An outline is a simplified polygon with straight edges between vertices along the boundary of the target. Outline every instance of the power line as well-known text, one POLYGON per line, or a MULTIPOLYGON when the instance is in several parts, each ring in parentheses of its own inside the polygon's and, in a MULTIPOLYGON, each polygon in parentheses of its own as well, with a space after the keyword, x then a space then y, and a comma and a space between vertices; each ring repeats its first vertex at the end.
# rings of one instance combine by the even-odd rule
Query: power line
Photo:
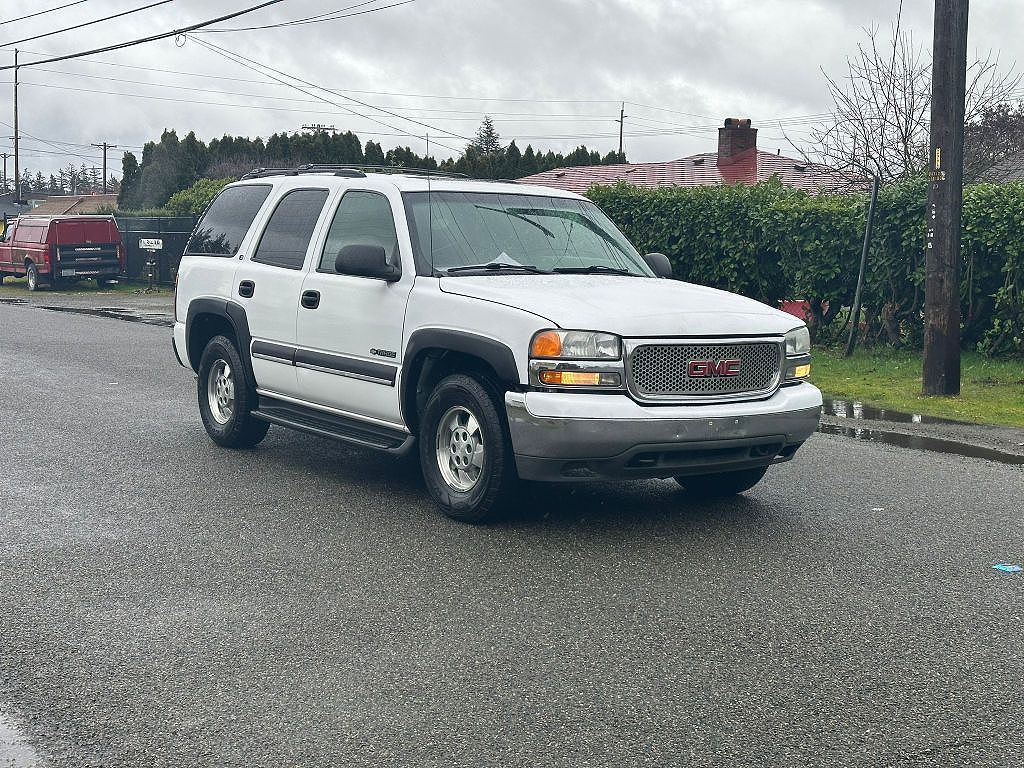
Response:
POLYGON ((9 46, 58 34, 78 29, 132 14, 158 6, 173 2, 173 0, 158 0, 158 1, 145 6, 133 9, 68 27, 43 33, 33 36, 0 44, 3 46, 9 46))
MULTIPOLYGON (((196 43, 221 55, 264 76, 287 85, 301 92, 319 99, 364 118, 372 120, 393 130, 400 131, 404 130, 385 122, 374 116, 367 116, 323 97, 318 94, 309 92, 296 85, 260 71, 260 69, 268 70, 284 77, 292 79, 311 87, 328 92, 371 109, 389 114, 425 127, 429 130, 438 131, 444 134, 471 141, 468 137, 443 130, 419 121, 414 120, 375 106, 332 91, 289 74, 226 50, 206 41, 192 37, 196 43)), ((454 152, 461 151, 435 141, 441 146, 454 152)), ((407 135, 414 138, 423 138, 408 131, 403 131, 407 135)))
MULTIPOLYGON (((446 117, 447 120, 464 121, 478 121, 486 114, 493 117, 522 119, 507 119, 503 122, 566 122, 571 121, 594 122, 606 122, 610 119, 604 115, 570 113, 505 112, 394 105, 388 105, 391 109, 421 114, 429 112, 444 115, 466 115, 470 117, 446 117)), ((52 72, 90 79, 199 93, 300 103, 321 103, 320 99, 301 99, 254 93, 248 93, 174 85, 80 73, 67 73, 39 67, 36 72, 52 72)), ((166 98, 148 94, 92 89, 23 80, 20 84, 43 88, 48 88, 114 95, 123 97, 162 100, 166 98)), ((269 85, 276 85, 263 81, 249 81, 269 85)), ((653 121, 673 125, 663 121, 653 121)))
MULTIPOLYGON (((141 44, 178 36, 217 23, 251 13, 266 7, 277 4, 284 0, 267 0, 263 3, 212 19, 167 32, 149 36, 108 46, 21 64, 22 67, 40 64, 47 64, 121 49, 141 44)), ((15 65, 0 66, 0 71, 14 69, 15 65)))
POLYGON ((271 29, 324 22, 372 13, 412 3, 417 0, 402 0, 389 5, 350 13, 342 13, 342 12, 370 4, 379 0, 369 0, 351 6, 304 19, 259 26, 219 29, 203 29, 202 34, 235 32, 271 29))
POLYGON ((9 24, 49 13, 60 10, 86 2, 86 0, 75 0, 75 1, 53 8, 28 14, 20 17, 0 21, 0 25, 9 24))

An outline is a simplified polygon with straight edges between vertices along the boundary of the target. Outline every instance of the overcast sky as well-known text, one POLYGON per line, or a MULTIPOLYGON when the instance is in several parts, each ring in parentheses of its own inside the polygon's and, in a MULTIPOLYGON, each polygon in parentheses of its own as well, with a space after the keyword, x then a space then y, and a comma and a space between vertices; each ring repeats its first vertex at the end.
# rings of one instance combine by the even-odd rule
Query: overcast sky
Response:
MULTIPOLYGON (((618 102, 626 100, 626 153, 632 161, 668 160, 716 148, 716 128, 725 116, 753 117, 761 149, 788 151, 779 120, 789 135, 804 137, 809 120, 832 108, 821 70, 839 73, 869 25, 892 26, 899 0, 415 0, 386 9, 402 0, 285 0, 275 6, 215 26, 219 29, 278 24, 340 9, 371 12, 330 21, 257 30, 209 33, 176 43, 170 39, 91 57, 21 69, 20 97, 23 167, 48 173, 61 166, 99 163, 100 152, 87 145, 104 141, 135 151, 169 127, 207 140, 224 134, 264 136, 314 123, 334 125, 390 146, 409 145, 422 154, 427 127, 307 86, 304 93, 270 79, 267 71, 233 62, 195 41, 206 41, 311 83, 429 125, 436 157, 456 156, 488 112, 505 142, 563 151, 583 143, 604 153, 618 147, 618 102)), ((256 0, 174 0, 158 7, 81 29, 18 44, 22 62, 94 48, 181 27, 256 4, 256 0)), ((990 0, 971 4, 970 51, 1000 50, 1004 68, 1024 61, 1024 1, 990 0)), ((13 62, 10 42, 149 4, 156 0, 89 0, 21 22, 0 24, 0 59, 13 62)), ((933 0, 906 0, 902 23, 927 47, 931 42, 933 0)), ((7 0, 2 17, 9 19, 66 4, 72 0, 7 0)), ((0 88, 0 127, 9 137, 13 114, 11 71, 0 88)), ((120 175, 121 149, 110 153, 111 170, 120 175)))

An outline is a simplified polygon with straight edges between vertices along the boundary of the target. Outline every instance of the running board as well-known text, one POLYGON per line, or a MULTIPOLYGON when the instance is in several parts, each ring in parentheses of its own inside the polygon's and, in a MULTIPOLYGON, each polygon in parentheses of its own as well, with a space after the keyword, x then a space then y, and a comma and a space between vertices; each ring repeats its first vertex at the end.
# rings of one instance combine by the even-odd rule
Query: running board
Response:
POLYGON ((251 413, 252 417, 269 423, 331 439, 398 455, 405 455, 415 443, 415 437, 399 430, 356 420, 260 395, 259 408, 251 413))

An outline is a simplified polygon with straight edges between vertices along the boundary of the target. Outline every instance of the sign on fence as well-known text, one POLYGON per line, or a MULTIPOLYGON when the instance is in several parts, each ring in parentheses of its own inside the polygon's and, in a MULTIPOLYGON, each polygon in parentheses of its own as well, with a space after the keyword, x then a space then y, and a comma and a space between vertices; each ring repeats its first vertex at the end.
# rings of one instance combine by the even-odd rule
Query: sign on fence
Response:
POLYGON ((155 251, 163 249, 163 240, 155 238, 140 238, 139 243, 139 247, 144 250, 155 251))

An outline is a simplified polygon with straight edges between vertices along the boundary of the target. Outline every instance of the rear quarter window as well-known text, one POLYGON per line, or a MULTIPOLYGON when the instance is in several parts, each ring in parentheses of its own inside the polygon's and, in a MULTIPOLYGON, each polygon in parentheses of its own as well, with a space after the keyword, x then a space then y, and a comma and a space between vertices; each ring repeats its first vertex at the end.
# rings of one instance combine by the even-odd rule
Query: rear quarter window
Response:
POLYGON ((18 226, 15 236, 18 243, 40 243, 44 241, 47 229, 47 225, 29 224, 23 224, 18 226))
POLYGON ((271 185, 246 185, 224 189, 214 200, 207 210, 190 238, 185 250, 185 255, 199 255, 229 257, 235 256, 245 235, 272 189, 271 185))

